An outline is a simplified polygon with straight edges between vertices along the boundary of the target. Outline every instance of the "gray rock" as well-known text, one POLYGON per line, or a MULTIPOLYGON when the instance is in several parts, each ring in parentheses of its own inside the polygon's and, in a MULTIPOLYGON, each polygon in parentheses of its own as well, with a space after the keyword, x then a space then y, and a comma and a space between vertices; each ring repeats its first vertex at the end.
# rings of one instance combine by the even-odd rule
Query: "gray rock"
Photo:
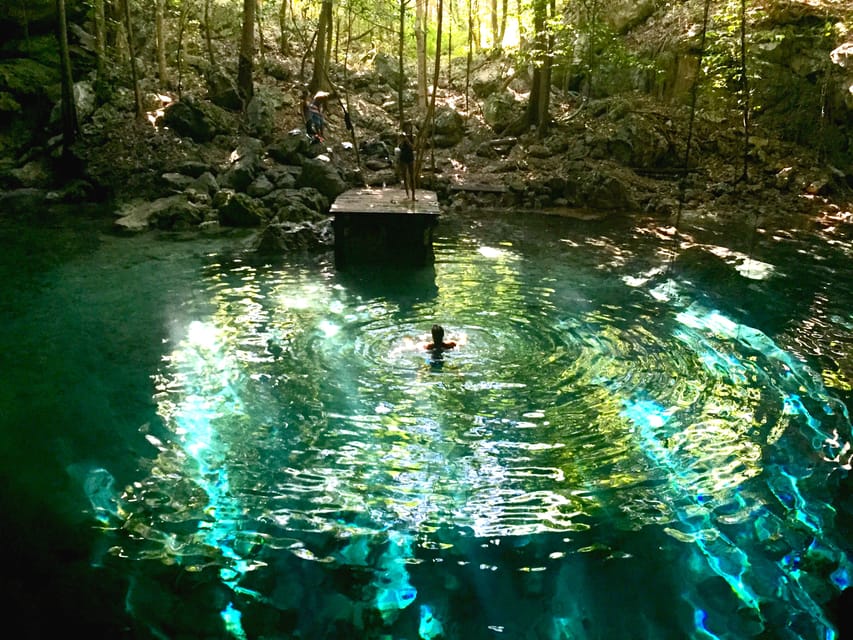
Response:
POLYGON ((246 137, 242 139, 237 147, 231 154, 229 164, 218 178, 220 186, 238 191, 245 191, 254 180, 257 174, 261 161, 263 145, 259 139, 246 137))
POLYGON ((181 163, 177 168, 177 172, 197 178, 210 170, 210 168, 207 163, 195 160, 189 160, 181 163))
POLYGON ((275 119, 276 113, 282 102, 281 92, 263 88, 259 88, 248 104, 246 111, 246 126, 251 135, 266 141, 271 140, 275 129, 275 119))
POLYGON ((256 227, 266 223, 270 217, 268 211, 262 202, 244 193, 240 193, 225 189, 219 192, 214 199, 214 206, 219 213, 219 220, 222 225, 233 227, 256 227))
POLYGON ((53 175, 44 161, 38 160, 34 160, 27 163, 21 167, 8 171, 23 188, 45 188, 49 187, 53 180, 53 175))
POLYGON ((202 208, 190 202, 186 194, 177 194, 151 201, 135 201, 122 206, 118 212, 119 217, 114 224, 119 229, 129 232, 139 232, 146 231, 152 228, 169 229, 185 229, 196 226, 201 222, 204 216, 202 208))
POLYGON ((267 153, 276 161, 287 165, 301 165, 304 159, 309 156, 309 152, 310 140, 302 129, 296 129, 291 131, 284 137, 270 145, 267 149, 267 153))
POLYGON ((218 134, 227 130, 222 117, 213 105, 194 100, 188 96, 183 99, 166 107, 162 120, 164 126, 175 131, 178 135, 188 137, 197 142, 207 142, 211 140, 218 134))
POLYGON ((205 193, 211 196, 215 194, 220 188, 216 179, 211 172, 207 171, 198 177, 189 185, 189 189, 193 190, 199 193, 205 193))
POLYGON ((9 214, 17 215, 24 214, 31 214, 39 210, 45 203, 47 193, 44 189, 30 188, 23 188, 10 191, 0 192, 0 215, 9 214))
POLYGON ((347 185, 336 167, 331 162, 319 159, 307 159, 302 166, 302 171, 297 181, 297 187, 312 187, 331 201, 347 189, 347 185))
POLYGON ((393 89, 398 89, 405 78, 400 73, 399 64, 398 60, 387 54, 381 53, 376 55, 374 62, 376 77, 381 81, 386 81, 393 89))
POLYGON ((272 192, 275 187, 272 182, 268 179, 266 175, 261 174, 249 185, 246 191, 248 195, 258 198, 261 198, 272 192))
POLYGON ((166 186, 170 189, 175 192, 183 191, 193 183, 193 177, 174 172, 169 172, 161 175, 161 178, 166 186))

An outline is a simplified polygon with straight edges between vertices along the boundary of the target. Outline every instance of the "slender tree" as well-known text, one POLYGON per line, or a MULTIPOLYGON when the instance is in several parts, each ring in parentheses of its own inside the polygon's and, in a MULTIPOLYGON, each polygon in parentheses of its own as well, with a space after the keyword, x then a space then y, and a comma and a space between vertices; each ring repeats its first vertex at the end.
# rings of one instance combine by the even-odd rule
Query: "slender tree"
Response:
POLYGON ((744 142, 743 147, 743 163, 742 174, 739 178, 744 181, 748 181, 748 162, 750 127, 750 93, 747 69, 746 26, 746 0, 741 0, 740 5, 740 72, 742 103, 742 111, 744 142))
POLYGON ((262 0, 256 0, 255 15, 257 26, 258 51, 262 66, 265 59, 266 53, 266 45, 263 32, 263 5, 262 0))
POLYGON ((30 51, 29 14, 28 16, 27 4, 28 0, 19 0, 23 22, 22 26, 24 33, 24 40, 26 48, 25 51, 30 51))
MULTIPOLYGON (((183 2, 181 8, 177 38, 177 42, 176 63, 178 75, 177 88, 178 97, 182 97, 183 81, 183 62, 184 36, 190 16, 190 3, 183 2)), ((212 43, 208 42, 211 66, 213 66, 213 58, 212 43)), ((206 27, 207 36, 209 39, 209 32, 206 27)), ((207 21, 207 15, 204 20, 207 21)))
POLYGON ((255 5, 257 0, 244 0, 243 5, 242 27, 241 38, 238 60, 238 67, 237 86, 245 109, 254 94, 253 77, 255 5))
POLYGON ((280 35, 279 43, 281 52, 284 56, 290 55, 290 45, 288 37, 287 18, 288 17, 287 6, 288 0, 281 0, 278 16, 280 35))
POLYGON ((499 19, 498 0, 490 0, 490 26, 492 42, 492 46, 495 48, 500 48, 499 33, 500 23, 499 19))
POLYGON ((136 113, 137 118, 142 119, 144 115, 144 111, 139 86, 135 50, 133 43, 133 28, 130 9, 130 0, 124 0, 124 25, 129 57, 132 83, 135 101, 136 113))
POLYGON ((309 86, 312 91, 328 88, 326 79, 328 74, 328 61, 329 47, 333 16, 333 9, 332 0, 323 0, 319 18, 314 53, 312 76, 309 86))
POLYGON ((470 115, 469 97, 470 93, 470 84, 473 58, 474 38, 474 32, 473 27, 474 23, 473 10, 473 0, 467 0, 468 34, 467 46, 466 67, 465 94, 465 104, 466 118, 470 115))
POLYGON ((407 0, 401 0, 399 10, 399 31, 398 54, 398 67, 399 81, 397 89, 398 97, 398 125, 402 131, 404 124, 404 109, 403 105, 404 83, 405 74, 404 65, 405 33, 405 21, 407 0))
POLYGON ((423 151, 426 145, 426 134, 434 132, 434 121, 436 98, 441 62, 441 48, 443 5, 443 0, 438 0, 436 11, 436 49, 435 54, 431 96, 426 114, 424 118, 424 124, 420 129, 415 147, 416 158, 415 161, 415 182, 417 182, 423 163, 423 151))
POLYGON ((63 157, 67 159, 78 132, 78 123, 73 90, 73 81, 67 34, 67 22, 65 0, 56 0, 56 11, 58 21, 56 35, 58 42, 60 54, 61 90, 61 114, 63 145, 63 157))
MULTIPOLYGON (((544 58, 542 62, 542 68, 539 87, 539 92, 538 109, 536 121, 538 126, 537 133, 540 138, 544 137, 550 124, 550 96, 552 72, 552 67, 554 43, 554 37, 552 29, 548 26, 545 31, 544 37, 545 47, 544 58)), ((548 7, 550 10, 550 18, 554 17, 556 10, 555 0, 551 0, 548 7)))
POLYGON ((417 102, 418 108, 422 113, 426 111, 427 105, 427 95, 426 56, 427 52, 426 43, 426 26, 427 4, 428 0, 415 0, 415 34, 417 63, 417 102))
POLYGON ((542 116, 542 103, 543 97, 548 89, 547 46, 547 33, 546 29, 547 15, 547 0, 534 0, 533 6, 534 18, 534 31, 536 35, 534 46, 534 66, 527 112, 527 125, 532 127, 540 125, 542 116))
POLYGON ((502 47, 506 32, 508 18, 509 4, 509 0, 502 0, 501 18, 498 33, 497 47, 502 47))
POLYGON ((104 0, 94 0, 93 5, 93 13, 95 44, 97 78, 103 79, 104 72, 106 64, 106 23, 104 5, 104 0))
POLYGON ((210 9, 211 0, 204 0, 204 4, 203 27, 206 50, 210 67, 214 68, 216 63, 213 48, 210 9))
POLYGON ((166 86, 167 81, 167 73, 164 18, 165 8, 165 0, 155 0, 154 4, 155 18, 155 44, 158 73, 161 86, 166 86))

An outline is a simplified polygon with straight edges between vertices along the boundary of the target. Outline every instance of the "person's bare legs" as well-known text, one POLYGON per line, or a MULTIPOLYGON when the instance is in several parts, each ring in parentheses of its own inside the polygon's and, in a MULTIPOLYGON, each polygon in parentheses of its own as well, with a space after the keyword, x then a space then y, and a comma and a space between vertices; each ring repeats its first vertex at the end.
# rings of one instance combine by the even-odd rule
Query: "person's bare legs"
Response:
POLYGON ((405 166, 404 173, 404 181, 406 188, 407 197, 410 196, 412 201, 416 200, 415 194, 414 171, 414 164, 410 163, 405 166))

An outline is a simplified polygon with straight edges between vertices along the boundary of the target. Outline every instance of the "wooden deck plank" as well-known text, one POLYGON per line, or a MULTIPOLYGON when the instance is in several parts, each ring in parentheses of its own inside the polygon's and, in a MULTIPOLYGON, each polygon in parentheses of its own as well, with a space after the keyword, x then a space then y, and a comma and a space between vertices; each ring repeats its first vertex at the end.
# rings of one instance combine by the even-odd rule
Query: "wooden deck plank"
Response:
POLYGON ((433 216, 438 216, 440 212, 437 196, 435 192, 426 190, 418 190, 416 194, 417 200, 413 201, 407 198, 405 190, 398 188, 376 188, 366 187, 347 191, 337 197, 331 207, 331 214, 369 214, 373 213, 386 214, 409 214, 433 216))

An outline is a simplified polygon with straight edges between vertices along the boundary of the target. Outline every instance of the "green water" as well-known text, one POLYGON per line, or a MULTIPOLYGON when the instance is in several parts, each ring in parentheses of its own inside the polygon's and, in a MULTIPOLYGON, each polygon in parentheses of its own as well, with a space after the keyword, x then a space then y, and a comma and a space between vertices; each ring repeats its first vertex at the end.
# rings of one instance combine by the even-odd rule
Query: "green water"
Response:
POLYGON ((34 632, 65 624, 91 637, 245 638, 834 638, 829 604, 851 580, 849 514, 843 507, 843 486, 850 463, 852 245, 841 228, 711 228, 683 229, 679 244, 641 220, 589 223, 557 218, 466 214, 441 218, 434 267, 419 270, 335 269, 331 255, 264 260, 241 253, 243 237, 114 236, 99 219, 2 223, 3 382, 0 391, 5 546, 13 560, 5 583, 12 607, 34 632), (437 321, 459 346, 437 358, 422 348, 437 321), (699 245, 718 259, 689 259, 699 245))

